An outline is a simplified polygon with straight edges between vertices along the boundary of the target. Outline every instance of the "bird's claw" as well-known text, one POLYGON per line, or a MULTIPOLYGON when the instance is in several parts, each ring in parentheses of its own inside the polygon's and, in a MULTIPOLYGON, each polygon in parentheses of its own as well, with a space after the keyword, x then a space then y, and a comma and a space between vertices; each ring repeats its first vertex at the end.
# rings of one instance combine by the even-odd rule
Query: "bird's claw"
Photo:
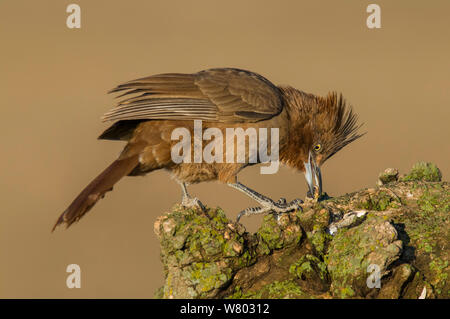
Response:
POLYGON ((318 200, 320 196, 319 192, 319 188, 316 186, 314 186, 314 194, 312 194, 310 190, 307 191, 306 198, 309 199, 314 200, 318 200))
POLYGON ((204 212, 206 212, 206 208, 205 207, 199 199, 194 197, 184 197, 182 200, 182 201, 181 205, 186 208, 199 208, 204 212))
POLYGON ((239 222, 242 216, 246 216, 256 214, 261 214, 265 213, 265 210, 261 207, 250 207, 241 211, 238 215, 236 219, 236 222, 239 222))
POLYGON ((296 199, 288 203, 285 198, 281 198, 276 202, 272 202, 274 201, 269 202, 261 207, 251 207, 244 210, 239 213, 237 217, 237 222, 239 222, 240 218, 243 216, 258 214, 272 213, 278 220, 282 214, 291 212, 297 210, 302 210, 301 204, 304 202, 300 199, 296 199))

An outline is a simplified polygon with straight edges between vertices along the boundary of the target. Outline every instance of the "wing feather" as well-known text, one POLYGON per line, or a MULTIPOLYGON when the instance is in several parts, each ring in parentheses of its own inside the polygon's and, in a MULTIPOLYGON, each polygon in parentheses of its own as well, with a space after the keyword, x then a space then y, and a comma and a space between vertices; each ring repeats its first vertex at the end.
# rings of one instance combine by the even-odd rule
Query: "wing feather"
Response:
POLYGON ((270 118, 280 113, 283 106, 283 102, 279 88, 258 74, 240 69, 223 68, 219 69, 211 69, 192 74, 169 73, 156 75, 134 80, 119 85, 109 92, 123 92, 116 97, 126 97, 101 118, 105 121, 141 120, 164 119, 193 120, 197 119, 222 122, 254 122, 270 118))

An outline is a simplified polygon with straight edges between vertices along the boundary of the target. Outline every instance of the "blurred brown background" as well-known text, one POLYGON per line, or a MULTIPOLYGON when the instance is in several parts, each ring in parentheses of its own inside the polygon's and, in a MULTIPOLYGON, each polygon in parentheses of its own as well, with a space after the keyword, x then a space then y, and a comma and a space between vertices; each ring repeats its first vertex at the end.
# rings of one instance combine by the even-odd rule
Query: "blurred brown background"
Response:
MULTIPOLYGON (((153 221, 181 198, 180 188, 163 170, 144 177, 126 177, 79 223, 67 231, 49 232, 57 217, 89 181, 108 165, 123 147, 123 143, 95 140, 107 126, 98 118, 113 105, 113 98, 105 92, 121 82, 153 74, 169 72, 193 72, 212 67, 237 67, 256 71, 277 84, 288 84, 311 93, 325 94, 330 90, 341 91, 358 113, 368 134, 336 155, 323 168, 325 190, 332 196, 374 185, 378 173, 386 167, 397 167, 404 173, 418 160, 433 161, 441 168, 445 179, 449 177, 450 35, 450 1, 264 1, 258 0, 196 1, 86 1, 36 1, 2 0, 0 4, 0 36, 1 148, 0 193, 1 199, 0 230, 0 297, 58 297, 149 298, 164 283, 158 243, 153 232, 153 221), (382 29, 371 30, 366 27, 366 6, 373 2, 381 5, 382 29), (82 273, 82 289, 67 289, 65 268, 72 263, 80 264, 82 273), (82 11, 81 29, 68 29, 66 7, 73 2, 79 4, 82 11)), ((305 196, 306 186, 303 175, 284 168, 276 175, 260 175, 258 166, 244 171, 239 180, 273 198, 305 196)), ((217 183, 192 186, 190 191, 211 206, 221 205, 232 219, 239 210, 255 204, 243 194, 217 183)), ((254 231, 261 220, 257 217, 242 220, 249 230, 254 231)))

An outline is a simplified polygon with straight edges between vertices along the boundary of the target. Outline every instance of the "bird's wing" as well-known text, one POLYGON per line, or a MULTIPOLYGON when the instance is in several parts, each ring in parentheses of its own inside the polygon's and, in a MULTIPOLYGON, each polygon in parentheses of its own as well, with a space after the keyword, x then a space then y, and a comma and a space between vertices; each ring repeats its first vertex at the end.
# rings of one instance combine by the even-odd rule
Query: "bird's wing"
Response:
POLYGON ((225 122, 254 122, 270 118, 280 113, 283 105, 280 89, 262 76, 248 71, 228 68, 206 70, 192 74, 181 74, 173 73, 156 75, 131 81, 120 85, 109 92, 116 92, 125 91, 118 97, 127 96, 124 100, 118 102, 117 106, 102 116, 103 121, 137 120, 162 119, 171 120, 199 120, 225 122))

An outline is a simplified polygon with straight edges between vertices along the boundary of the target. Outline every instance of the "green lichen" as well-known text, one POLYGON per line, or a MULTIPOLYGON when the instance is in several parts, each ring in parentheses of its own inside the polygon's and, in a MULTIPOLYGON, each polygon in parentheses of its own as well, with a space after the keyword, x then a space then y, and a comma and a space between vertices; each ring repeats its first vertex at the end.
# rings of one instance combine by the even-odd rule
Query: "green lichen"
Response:
POLYGON ((313 227, 313 231, 308 233, 307 236, 310 242, 314 248, 317 254, 322 257, 324 256, 327 245, 332 239, 332 236, 327 232, 325 228, 321 227, 317 225, 313 227))
MULTIPOLYGON (((279 221, 273 214, 269 214, 264 216, 262 224, 256 234, 257 238, 259 238, 257 250, 259 255, 265 255, 276 249, 284 248, 297 245, 302 240, 302 228, 295 222, 290 221, 289 215, 280 216, 285 221, 279 221), (287 222, 287 226, 282 225, 287 222)), ((293 217, 296 221, 297 217, 293 216, 293 217)))
POLYGON ((303 256, 295 263, 290 266, 289 271, 290 273, 300 279, 304 280, 313 278, 317 276, 322 280, 326 280, 328 275, 327 271, 327 267, 325 263, 315 256, 308 254, 303 256))
POLYGON ((433 274, 432 282, 434 285, 435 289, 438 294, 442 294, 442 291, 446 286, 449 274, 450 273, 449 264, 448 260, 444 260, 438 257, 434 259, 429 263, 429 267, 433 274))
POLYGON ((413 209, 406 215, 400 217, 398 221, 405 224, 405 229, 412 242, 415 247, 428 253, 433 253, 438 242, 445 244, 448 240, 448 218, 450 197, 448 191, 437 188, 426 184, 418 185, 418 188, 422 194, 417 200, 417 209, 413 209))
POLYGON ((232 295, 226 296, 225 299, 260 299, 262 295, 263 290, 260 290, 256 292, 251 291, 249 292, 245 292, 245 294, 240 286, 236 286, 232 295))
POLYGON ((374 194, 367 194, 357 205, 357 207, 362 209, 380 211, 384 211, 390 208, 399 208, 402 204, 400 199, 389 194, 385 191, 380 191, 374 194))
POLYGON ((209 209, 205 212, 177 207, 160 219, 155 229, 161 241, 161 257, 165 265, 166 282, 164 292, 164 297, 169 298, 175 290, 176 297, 180 292, 193 298, 206 297, 229 282, 236 271, 255 262, 255 249, 247 243, 242 226, 233 223, 229 220, 221 209, 209 209), (170 269, 180 269, 175 273, 170 269))
MULTIPOLYGON (((167 246, 166 249, 174 252, 173 256, 177 258, 178 262, 183 263, 186 259, 186 254, 197 259, 204 259, 210 261, 219 260, 222 256, 235 257, 240 256, 243 252, 244 239, 237 233, 230 230, 227 233, 230 238, 224 238, 224 233, 227 227, 230 222, 227 218, 224 212, 220 209, 213 210, 209 209, 206 214, 199 214, 199 212, 190 210, 180 211, 176 210, 169 215, 171 221, 176 225, 173 232, 169 232, 166 236, 169 236, 170 240, 166 241, 167 246)), ((244 259, 249 262, 251 259, 247 252, 244 259)))
POLYGON ((263 287, 261 296, 271 299, 284 299, 305 298, 310 298, 311 296, 303 291, 302 290, 299 285, 292 280, 287 280, 283 281, 275 281, 272 283, 263 287))
POLYGON ((328 200, 316 203, 314 205, 305 207, 303 212, 298 212, 297 215, 303 228, 308 232, 312 231, 315 227, 316 229, 321 228, 326 228, 330 221, 330 211, 328 208, 328 204, 332 202, 335 199, 328 199, 328 200))
POLYGON ((244 292, 240 286, 236 286, 233 293, 225 298, 227 299, 297 299, 314 298, 313 296, 303 291, 299 285, 293 280, 285 280, 283 281, 275 281, 269 284, 265 285, 256 291, 248 291, 244 292))
POLYGON ((283 243, 282 234, 281 230, 275 218, 272 214, 264 216, 263 222, 258 232, 262 240, 265 244, 269 250, 278 249, 283 247, 283 243))
POLYGON ((338 289, 334 291, 335 295, 340 298, 344 299, 353 297, 355 296, 355 292, 350 285, 345 287, 341 287, 338 289))
POLYGON ((396 232, 392 225, 391 225, 381 217, 374 217, 367 220, 360 225, 349 229, 340 229, 334 237, 330 244, 326 260, 328 268, 332 281, 332 291, 334 295, 339 297, 346 296, 352 292, 357 285, 361 289, 366 289, 367 269, 370 264, 379 265, 381 273, 385 267, 398 258, 400 251, 399 242, 396 241, 396 232), (354 289, 347 289, 352 286, 354 289))
POLYGON ((228 268, 221 268, 215 263, 204 263, 198 262, 194 263, 185 270, 185 275, 189 281, 195 285, 197 291, 201 294, 221 287, 227 283, 231 278, 232 269, 228 268))
POLYGON ((442 174, 438 167, 434 164, 429 162, 417 162, 413 167, 410 173, 401 179, 401 180, 406 182, 413 181, 439 182, 440 182, 442 178, 442 174))
POLYGON ((404 229, 408 237, 410 246, 414 247, 416 257, 414 261, 415 266, 432 286, 440 298, 449 298, 448 290, 450 286, 448 278, 450 274, 450 270, 448 266, 449 254, 447 246, 450 238, 449 227, 450 198, 447 183, 433 183, 417 181, 413 183, 415 196, 409 200, 409 210, 404 214, 397 218, 396 222, 404 224, 404 229))
POLYGON ((421 211, 425 213, 433 213, 437 210, 445 211, 449 212, 449 199, 448 192, 443 192, 430 187, 424 186, 424 190, 422 196, 416 201, 421 211))

